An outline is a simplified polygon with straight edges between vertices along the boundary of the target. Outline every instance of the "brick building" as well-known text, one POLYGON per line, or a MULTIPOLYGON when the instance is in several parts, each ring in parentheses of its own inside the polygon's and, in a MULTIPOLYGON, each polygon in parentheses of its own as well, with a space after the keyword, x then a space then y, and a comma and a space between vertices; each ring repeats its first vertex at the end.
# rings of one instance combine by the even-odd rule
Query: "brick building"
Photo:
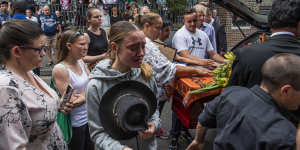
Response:
MULTIPOLYGON (((217 5, 215 5, 218 12, 218 16, 220 17, 220 22, 225 25, 225 29, 227 37, 227 41, 228 49, 230 49, 236 44, 244 38, 242 34, 239 30, 232 22, 233 14, 225 9, 217 5)), ((256 12, 260 14, 268 14, 268 12, 270 9, 272 4, 272 0, 263 0, 263 2, 261 3, 256 3, 256 0, 240 0, 250 8, 256 12)), ((242 30, 245 34, 247 36, 256 31, 257 31, 257 28, 247 23, 240 19, 238 19, 238 21, 242 30)))

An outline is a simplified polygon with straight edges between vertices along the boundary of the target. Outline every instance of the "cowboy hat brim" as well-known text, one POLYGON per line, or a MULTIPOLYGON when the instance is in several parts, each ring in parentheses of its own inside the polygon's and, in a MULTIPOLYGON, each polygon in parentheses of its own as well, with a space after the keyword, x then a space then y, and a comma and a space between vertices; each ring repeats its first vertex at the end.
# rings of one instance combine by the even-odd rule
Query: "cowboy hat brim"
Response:
POLYGON ((117 140, 122 140, 129 139, 137 135, 137 131, 124 131, 120 126, 121 123, 118 123, 115 118, 116 118, 116 112, 114 112, 114 109, 116 102, 120 96, 128 94, 134 95, 138 97, 142 100, 147 103, 150 109, 150 113, 149 118, 153 115, 156 110, 157 106, 157 100, 155 95, 149 87, 142 83, 137 81, 129 80, 130 81, 125 81, 115 85, 105 92, 105 93, 102 98, 100 104, 99 111, 101 123, 105 131, 106 132, 113 138, 117 140))

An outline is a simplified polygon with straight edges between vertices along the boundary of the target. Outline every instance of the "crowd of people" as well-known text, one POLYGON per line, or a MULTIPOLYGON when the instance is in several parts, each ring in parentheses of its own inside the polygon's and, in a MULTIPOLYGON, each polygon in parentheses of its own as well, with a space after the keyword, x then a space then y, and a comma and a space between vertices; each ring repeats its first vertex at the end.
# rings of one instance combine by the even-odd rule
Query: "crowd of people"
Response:
POLYGON ((1 2, 0 57, 0 124, 0 149, 11 150, 19 149, 92 150, 96 149, 113 150, 128 150, 137 149, 154 150, 159 149, 156 138, 171 138, 169 150, 176 150, 180 133, 186 136, 190 143, 186 150, 204 149, 205 134, 212 128, 217 128, 217 133, 213 144, 215 150, 247 149, 267 150, 286 149, 291 150, 296 148, 296 135, 299 122, 300 90, 300 44, 297 38, 300 34, 300 0, 274 0, 268 20, 272 34, 266 42, 237 50, 228 87, 217 97, 206 104, 198 119, 196 134, 194 140, 175 114, 172 115, 172 127, 170 134, 161 128, 161 116, 163 108, 168 98, 165 86, 170 84, 175 78, 193 75, 200 76, 213 76, 212 69, 226 62, 222 55, 227 49, 224 25, 219 24, 217 17, 213 17, 214 12, 205 5, 198 4, 184 10, 183 25, 172 37, 171 44, 166 42, 170 35, 172 23, 158 14, 151 11, 147 5, 140 8, 132 6, 132 14, 127 12, 128 16, 120 17, 117 7, 105 8, 101 9, 91 6, 87 11, 86 21, 88 25, 86 32, 73 28, 64 28, 59 12, 51 14, 51 7, 45 5, 39 15, 35 18, 32 14, 32 10, 27 8, 28 3, 24 0, 13 0, 9 2, 1 2), (141 83, 150 89, 157 99, 151 99, 157 106, 145 122, 145 129, 137 131, 137 138, 123 139, 115 139, 103 124, 108 119, 99 114, 104 95, 116 85, 132 80, 141 83), (49 58, 49 66, 54 65, 52 72, 51 87, 40 78, 38 68, 42 66, 43 58, 46 54, 49 58), (161 51, 156 43, 162 43, 176 49, 177 53, 174 57, 174 61, 168 59, 161 51), (68 85, 72 87, 73 91, 68 102, 62 106, 68 85))
MULTIPOLYGON (((26 18, 35 22, 39 24, 45 33, 47 37, 47 41, 46 46, 47 46, 48 66, 53 66, 55 62, 54 56, 56 55, 56 50, 58 45, 56 45, 57 41, 60 39, 62 32, 70 26, 75 26, 79 28, 84 31, 88 29, 89 36, 93 37, 91 40, 92 50, 95 46, 93 42, 94 38, 104 38, 102 37, 96 37, 91 34, 100 35, 97 30, 97 33, 91 31, 91 10, 87 10, 92 8, 97 9, 101 15, 101 23, 99 28, 108 32, 112 24, 116 22, 124 20, 125 21, 133 22, 138 15, 142 15, 149 12, 150 1, 146 1, 143 3, 144 5, 135 1, 124 1, 116 3, 115 1, 101 1, 93 1, 85 2, 83 1, 74 8, 66 7, 63 2, 57 2, 45 3, 41 2, 29 3, 26 0, 26 4, 24 3, 17 4, 19 8, 14 9, 18 11, 17 14, 24 14, 26 18)), ((14 12, 9 12, 9 8, 11 5, 10 1, 3 0, 1 2, 0 19, 1 25, 9 20, 13 19, 11 14, 14 12)), ((107 42, 104 41, 102 46, 97 47, 103 50, 107 49, 107 42)), ((87 62, 91 63, 95 62, 95 59, 88 59, 87 62)), ((90 50, 88 55, 92 54, 92 56, 97 55, 90 50)), ((161 5, 165 5, 167 2, 157 2, 161 5)), ((35 73, 39 75, 39 69, 35 69, 35 73)), ((108 34, 104 33, 100 36, 105 36, 108 34)), ((72 7, 71 3, 68 4, 72 7)), ((101 54, 104 52, 100 52, 101 54)))

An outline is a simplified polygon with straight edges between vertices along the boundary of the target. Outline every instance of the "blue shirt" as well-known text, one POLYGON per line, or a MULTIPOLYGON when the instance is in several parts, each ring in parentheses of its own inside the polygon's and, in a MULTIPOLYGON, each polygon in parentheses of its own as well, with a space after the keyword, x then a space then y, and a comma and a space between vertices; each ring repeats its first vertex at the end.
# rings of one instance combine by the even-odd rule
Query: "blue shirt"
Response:
POLYGON ((215 51, 216 49, 217 51, 216 46, 216 42, 215 31, 212 25, 209 24, 205 22, 203 22, 203 24, 201 28, 200 29, 205 32, 208 36, 211 43, 215 51))
POLYGON ((9 21, 11 18, 9 14, 10 13, 4 14, 1 10, 0 12, 0 23, 3 24, 5 22, 9 21))
POLYGON ((54 14, 46 15, 42 14, 38 17, 38 21, 41 26, 41 27, 44 32, 46 36, 52 36, 56 34, 57 32, 57 19, 55 15, 54 14))
POLYGON ((12 18, 13 19, 27 19, 25 15, 23 14, 14 14, 12 18))

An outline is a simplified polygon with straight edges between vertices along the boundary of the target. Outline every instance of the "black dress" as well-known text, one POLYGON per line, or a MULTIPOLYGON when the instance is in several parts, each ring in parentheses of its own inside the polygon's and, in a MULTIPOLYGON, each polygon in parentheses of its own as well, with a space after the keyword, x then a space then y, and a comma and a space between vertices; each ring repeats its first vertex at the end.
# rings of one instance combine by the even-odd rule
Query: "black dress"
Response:
POLYGON ((106 52, 107 52, 108 48, 108 43, 106 33, 103 29, 100 29, 101 34, 99 35, 97 35, 88 30, 87 29, 87 34, 88 34, 90 38, 90 42, 87 55, 89 56, 93 56, 100 55, 106 52))
POLYGON ((122 19, 119 15, 115 17, 113 16, 111 16, 110 21, 111 21, 111 25, 112 25, 117 22, 122 20, 122 19))

